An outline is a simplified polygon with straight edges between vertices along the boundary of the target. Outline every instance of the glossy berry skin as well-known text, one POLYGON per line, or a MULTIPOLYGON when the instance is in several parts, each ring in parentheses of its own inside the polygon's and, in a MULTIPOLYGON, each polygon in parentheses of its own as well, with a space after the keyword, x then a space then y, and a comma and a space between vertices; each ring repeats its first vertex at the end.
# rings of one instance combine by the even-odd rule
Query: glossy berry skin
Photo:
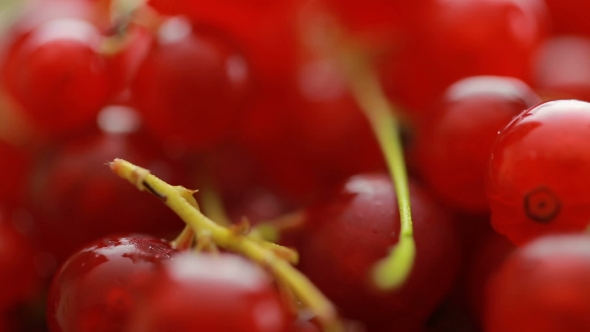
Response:
POLYGON ((371 328, 394 326, 401 331, 411 331, 429 316, 447 293, 457 273, 460 256, 459 245, 453 224, 447 214, 436 205, 426 193, 414 183, 410 184, 411 201, 417 251, 415 265, 406 283, 398 291, 380 292, 371 286, 370 271, 377 260, 386 256, 390 247, 397 242, 399 234, 399 215, 396 198, 390 178, 385 174, 363 174, 349 178, 330 201, 315 205, 307 211, 307 223, 304 235, 296 246, 300 253, 300 268, 338 307, 343 316, 360 320, 371 328), (429 281, 435 275, 436 282, 429 281))
POLYGON ((47 314, 48 324, 51 332, 64 332, 121 331, 128 317, 129 312, 137 303, 137 297, 140 293, 144 282, 154 270, 156 266, 169 259, 175 252, 167 242, 150 236, 138 235, 106 237, 88 245, 71 256, 64 264, 55 276, 49 291, 47 314))
POLYGON ((62 134, 92 122, 98 112, 112 97, 113 89, 108 61, 99 51, 102 39, 97 28, 87 21, 73 18, 66 18, 49 21, 38 26, 16 40, 8 50, 3 65, 2 81, 10 96, 20 104, 23 112, 39 131, 53 136, 62 134))
POLYGON ((550 235, 539 238, 523 247, 510 256, 488 286, 487 293, 485 331, 494 332, 532 331, 547 332, 581 332, 590 330, 590 286, 588 282, 590 275, 590 237, 584 234, 577 235, 550 235))
POLYGON ((125 331, 135 331, 154 332, 159 331, 182 332, 196 331, 237 332, 289 332, 292 322, 272 282, 261 268, 254 263, 238 256, 223 254, 219 255, 183 253, 160 269, 150 286, 150 291, 134 312, 125 331))
POLYGON ((292 197, 295 201, 307 203, 328 189, 337 186, 354 174, 377 171, 385 169, 384 158, 366 117, 356 103, 347 85, 345 76, 336 62, 328 58, 314 55, 310 49, 302 50, 296 69, 289 75, 287 80, 273 90, 249 112, 245 112, 242 123, 240 139, 251 153, 259 159, 265 175, 269 177, 268 186, 285 196, 292 197))
POLYGON ((485 181, 491 150, 499 131, 505 127, 512 119, 525 110, 539 103, 540 99, 524 82, 514 78, 491 76, 475 76, 458 81, 447 89, 440 103, 427 122, 421 129, 422 134, 418 138, 418 146, 421 174, 426 180, 431 189, 441 200, 457 210, 467 212, 487 212, 488 208, 485 186, 485 181))
POLYGON ((586 185, 590 180, 590 154, 587 148, 590 143, 590 103, 574 100, 559 100, 544 103, 523 112, 501 132, 492 151, 487 186, 487 191, 492 217, 492 225, 500 233, 505 235, 518 245, 544 234, 583 231, 588 225, 590 218, 590 195, 586 185))
POLYGON ((590 2, 579 0, 545 0, 550 11, 552 23, 552 32, 557 35, 569 34, 590 37, 590 22, 585 18, 584 13, 590 10, 590 2))
POLYGON ((250 83, 249 67, 246 60, 226 38, 223 33, 212 28, 194 27, 186 20, 179 18, 172 18, 161 26, 156 40, 138 69, 137 73, 131 84, 133 99, 147 126, 156 136, 166 141, 178 143, 191 150, 199 150, 209 148, 221 141, 227 140, 245 103, 250 83))
POLYGON ((285 72, 291 70, 297 55, 298 30, 296 28, 297 17, 302 1, 298 0, 233 0, 225 1, 207 0, 196 2, 177 0, 150 0, 149 4, 159 11, 168 15, 178 15, 186 17, 197 24, 213 26, 227 33, 233 41, 240 45, 250 62, 256 75, 273 84, 277 84, 276 79, 281 79, 285 72))
POLYGON ((145 27, 139 25, 131 24, 126 28, 124 46, 115 53, 110 56, 110 64, 113 70, 114 76, 113 81, 117 95, 115 101, 129 104, 129 97, 128 93, 129 85, 135 76, 139 67, 142 63, 152 46, 156 37, 152 31, 145 27))
POLYGON ((182 221, 166 206, 113 175, 106 163, 116 158, 124 158, 145 166, 172 183, 189 183, 185 172, 176 164, 163 156, 164 154, 148 136, 139 133, 120 134, 94 133, 90 135, 78 136, 55 150, 46 149, 40 156, 35 171, 37 181, 32 180, 27 190, 24 207, 31 215, 35 221, 34 236, 46 251, 54 255, 60 264, 78 248, 89 242, 114 233, 127 232, 142 232, 167 236, 169 232, 179 232, 183 226, 182 221))
POLYGON ((432 105, 448 86, 460 79, 476 75, 493 75, 514 77, 529 83, 531 78, 530 63, 536 49, 547 33, 548 17, 544 2, 540 0, 498 0, 456 1, 434 0, 423 10, 410 28, 407 39, 401 42, 400 51, 395 53, 384 72, 384 83, 392 98, 410 111, 414 117, 421 118, 430 111, 432 105))

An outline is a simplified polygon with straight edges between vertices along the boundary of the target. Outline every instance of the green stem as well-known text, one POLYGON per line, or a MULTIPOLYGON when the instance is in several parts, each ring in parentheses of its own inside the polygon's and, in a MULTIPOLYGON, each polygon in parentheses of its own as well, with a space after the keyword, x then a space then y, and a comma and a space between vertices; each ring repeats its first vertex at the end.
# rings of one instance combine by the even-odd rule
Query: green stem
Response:
POLYGON ((408 177, 405 164, 404 153, 399 131, 399 122, 396 116, 393 106, 389 103, 373 70, 363 56, 351 56, 345 63, 348 71, 351 90, 360 107, 365 113, 376 136, 383 153, 396 191, 400 217, 400 234, 398 243, 392 248, 389 255, 374 266, 373 279, 377 287, 385 289, 396 288, 404 284, 411 271, 415 257, 415 245, 413 237, 413 227, 411 213, 408 177))
POLYGON ((142 191, 148 191, 158 198, 169 207, 188 225, 192 228, 195 234, 206 234, 216 246, 242 255, 260 264, 270 271, 277 278, 287 284, 300 301, 313 311, 326 332, 340 332, 344 331, 343 325, 339 318, 335 307, 305 275, 291 265, 290 262, 281 257, 284 252, 279 252, 278 245, 272 244, 264 244, 259 240, 246 235, 237 234, 229 228, 218 224, 201 213, 193 197, 194 191, 178 186, 172 186, 151 174, 148 170, 120 159, 115 159, 110 165, 112 171, 122 178, 127 180, 142 191))
POLYGON ((223 226, 228 226, 232 224, 227 214, 226 214, 222 199, 219 194, 211 180, 206 180, 203 186, 203 190, 200 193, 201 203, 202 201, 201 207, 202 211, 212 220, 223 226))

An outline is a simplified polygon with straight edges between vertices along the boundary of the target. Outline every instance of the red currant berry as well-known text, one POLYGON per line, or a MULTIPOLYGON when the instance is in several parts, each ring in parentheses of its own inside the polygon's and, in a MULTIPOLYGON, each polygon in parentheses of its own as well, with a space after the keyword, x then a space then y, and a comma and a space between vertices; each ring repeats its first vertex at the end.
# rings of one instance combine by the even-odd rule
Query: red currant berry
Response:
POLYGON ((148 53, 154 41, 155 36, 150 30, 145 27, 133 24, 131 24, 126 28, 124 40, 121 43, 121 48, 116 51, 110 58, 110 64, 113 69, 114 77, 113 82, 116 86, 115 88, 118 95, 115 100, 118 102, 129 103, 129 87, 131 82, 135 76, 139 67, 148 53))
POLYGON ((16 305, 31 299, 34 295, 41 281, 36 269, 36 251, 31 242, 21 234, 17 230, 7 218, 0 219, 0 272, 0 314, 1 315, 8 309, 16 305))
POLYGON ((291 70, 297 54, 297 32, 295 28, 300 0, 234 0, 224 1, 208 0, 197 2, 173 0, 150 0, 151 5, 169 15, 181 15, 188 18, 193 22, 213 26, 220 30, 228 33, 243 49, 251 63, 254 72, 273 84, 277 84, 276 79, 280 79, 285 72, 291 70))
POLYGON ((110 68, 107 59, 99 53, 102 39, 96 27, 87 21, 67 18, 50 21, 35 28, 11 46, 3 66, 3 83, 10 94, 22 107, 23 111, 34 125, 42 132, 55 135, 70 131, 78 127, 92 122, 99 111, 112 98, 113 90, 110 68))
POLYGON ((459 79, 476 75, 494 75, 515 77, 529 83, 531 78, 530 62, 536 49, 546 35, 548 20, 545 4, 542 0, 500 0, 454 1, 436 0, 431 2, 427 9, 422 11, 410 29, 406 39, 400 43, 400 51, 395 53, 384 70, 384 84, 392 99, 409 109, 413 116, 421 119, 448 86, 459 79))
POLYGON ((15 146, 7 142, 0 139, 0 180, 2 184, 0 188, 0 206, 14 206, 19 204, 21 200, 27 184, 32 166, 32 157, 29 152, 15 146))
POLYGON ((492 217, 492 224, 497 231, 507 236, 516 244, 521 244, 538 236, 550 233, 580 231, 586 229, 590 220, 590 193, 587 189, 587 185, 590 181, 590 154, 587 147, 590 143, 590 103, 573 100, 558 100, 541 104, 522 113, 516 118, 500 133, 493 149, 487 181, 487 191, 492 217))
POLYGON ((309 55, 300 60, 297 68, 280 87, 279 91, 275 90, 254 108, 245 114, 242 122, 241 139, 252 153, 257 156, 270 179, 269 186, 299 202, 305 202, 318 196, 327 189, 338 185, 347 178, 357 173, 378 171, 385 169, 385 162, 369 123, 351 95, 344 74, 333 60, 309 55))
POLYGON ((253 263, 237 256, 227 254, 217 255, 186 253, 177 256, 158 272, 150 287, 150 291, 133 313, 126 331, 142 331, 146 332, 167 331, 184 332, 182 331, 283 332, 291 331, 292 319, 287 313, 274 285, 265 272, 253 263))
POLYGON ((113 236, 101 239, 74 253, 64 264, 55 276, 49 291, 47 314, 48 324, 51 332, 121 331, 126 323, 130 310, 138 304, 137 299, 144 283, 157 265, 170 258, 175 252, 167 242, 149 236, 137 235, 113 236))
POLYGON ((36 236, 45 249, 56 256, 59 262, 71 255, 73 251, 88 242, 116 232, 142 232, 158 234, 181 231, 183 222, 164 204, 145 204, 145 196, 135 188, 114 176, 104 162, 118 158, 124 158, 145 165, 164 178, 174 183, 188 183, 182 167, 161 156, 163 152, 150 143, 150 137, 136 133, 127 135, 117 134, 103 134, 78 137, 51 154, 51 149, 47 155, 40 155, 40 160, 35 171, 35 179, 28 189, 25 207, 32 215, 36 223, 35 232, 36 236))
POLYGON ((488 208, 485 186, 485 180, 491 151, 499 130, 503 129, 512 119, 525 110, 539 103, 540 99, 529 87, 520 80, 506 77, 477 76, 460 80, 448 88, 439 107, 421 128, 423 134, 418 139, 421 173, 433 191, 444 202, 458 210, 469 212, 486 212, 488 208))
POLYGON ((491 281, 487 290, 485 330, 491 332, 515 332, 528 331, 551 332, 580 332, 590 330, 590 285, 588 281, 590 277, 590 236, 581 235, 553 235, 542 237, 526 245, 511 255, 491 281))
POLYGON ((180 18, 171 18, 162 25, 158 33, 158 37, 140 66, 131 86, 134 100, 145 121, 146 126, 156 135, 163 140, 181 143, 188 149, 195 150, 209 148, 230 136, 240 112, 246 103, 250 82, 250 70, 247 61, 226 39, 221 32, 210 29, 193 27, 188 21, 180 18))
POLYGON ((336 15, 343 25, 349 30, 351 34, 357 37, 363 42, 369 41, 381 47, 390 44, 391 39, 399 36, 400 31, 412 20, 415 19, 416 14, 423 9, 430 2, 427 0, 408 1, 386 0, 372 0, 361 2, 350 0, 324 0, 325 3, 329 10, 336 15))
POLYGON ((485 310, 486 287, 490 279, 500 268, 504 262, 516 248, 506 237, 491 231, 487 237, 480 239, 479 246, 472 249, 472 254, 466 267, 467 270, 465 274, 466 279, 464 292, 471 312, 479 322, 483 321, 485 310))
POLYGON ((305 235, 297 246, 301 256, 300 269, 333 301, 345 317, 358 319, 372 327, 387 325, 392 326, 414 326, 423 322, 437 307, 449 290, 457 273, 460 253, 458 239, 453 225, 447 214, 442 210, 416 185, 411 183, 410 190, 416 247, 416 259, 408 280, 398 289, 389 293, 377 290, 371 286, 371 269, 378 260, 386 256, 390 247, 398 241, 400 225, 396 198, 391 179, 383 174, 353 176, 342 187, 339 193, 331 202, 318 204, 308 210, 305 235), (431 282, 432 276, 436 276, 436 282, 431 282))
POLYGON ((582 35, 590 37, 590 22, 585 17, 584 13, 590 11, 590 3, 582 0, 545 0, 550 12, 552 23, 552 31, 557 34, 569 34, 582 35))

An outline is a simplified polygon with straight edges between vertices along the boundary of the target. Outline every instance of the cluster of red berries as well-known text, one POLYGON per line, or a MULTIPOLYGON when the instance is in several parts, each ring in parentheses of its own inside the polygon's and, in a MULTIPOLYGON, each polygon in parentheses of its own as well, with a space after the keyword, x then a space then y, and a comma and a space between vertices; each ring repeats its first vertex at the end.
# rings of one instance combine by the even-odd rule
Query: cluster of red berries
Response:
POLYGON ((0 331, 71 332, 229 331, 268 332, 354 331, 375 332, 512 331, 575 332, 590 331, 590 236, 584 234, 590 227, 590 22, 586 17, 590 3, 584 0, 232 0, 32 0, 5 3, 0 60, 0 331), (401 284, 386 290, 374 281, 375 267, 394 252, 402 236, 412 236, 416 251, 405 256, 410 270, 401 284), (120 179, 105 164, 116 158, 129 160, 169 183, 199 190, 192 199, 187 189, 175 191, 187 206, 183 215, 172 198, 138 173, 126 174, 111 163, 112 170, 170 206, 174 212, 120 179), (404 153, 393 159, 378 131, 391 129, 402 142, 404 153), (371 117, 373 109, 385 106, 397 121, 371 117))

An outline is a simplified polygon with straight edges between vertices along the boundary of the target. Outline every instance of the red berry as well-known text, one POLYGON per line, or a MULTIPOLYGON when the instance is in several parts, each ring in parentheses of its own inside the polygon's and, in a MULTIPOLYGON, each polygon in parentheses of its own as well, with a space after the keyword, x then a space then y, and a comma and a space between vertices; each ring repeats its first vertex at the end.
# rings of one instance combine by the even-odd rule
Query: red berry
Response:
POLYGON ((514 77, 529 82, 531 78, 530 62, 536 49, 546 34, 548 19, 543 0, 501 0, 453 1, 437 0, 432 2, 413 24, 405 40, 400 42, 400 50, 394 54, 384 72, 384 83, 392 99, 409 109, 414 117, 422 118, 432 104, 449 85, 458 80, 469 76, 480 75, 494 75, 514 77))
POLYGON ((276 88, 270 96, 264 96, 252 111, 246 113, 242 123, 241 138, 249 149, 260 159, 262 166, 271 179, 270 186, 300 202, 306 202, 340 183, 354 174, 381 170, 385 168, 384 159, 373 132, 365 116, 356 103, 347 85, 346 78, 336 62, 332 60, 309 54, 300 60, 296 69, 280 87, 276 88))
POLYGON ((168 207, 158 202, 148 203, 150 198, 113 174, 105 163, 116 158, 123 158, 145 166, 172 183, 187 183, 183 170, 176 164, 162 157, 163 153, 147 136, 138 134, 121 135, 111 134, 99 134, 82 137, 78 137, 51 154, 41 156, 36 171, 36 179, 29 188, 25 207, 32 215, 36 223, 36 235, 47 251, 55 255, 60 262, 85 243, 116 232, 142 232, 159 234, 182 230, 182 222, 168 207))
POLYGON ((590 103, 573 100, 559 100, 541 104, 522 113, 501 132, 492 151, 487 187, 488 197, 492 214, 492 224, 497 231, 507 236, 518 245, 544 234, 562 232, 583 231, 587 227, 590 220, 590 194, 587 189, 587 185, 590 181, 590 153, 588 149, 590 142, 590 103))
POLYGON ((158 33, 158 37, 140 66, 131 86, 134 100, 148 127, 152 132, 163 140, 177 142, 192 150, 206 149, 230 137, 238 116, 246 104, 250 83, 250 68, 245 59, 219 30, 208 28, 191 26, 190 22, 180 18, 171 18, 162 25, 158 33))
POLYGON ((307 211, 307 231, 297 246, 301 256, 300 269, 330 298, 346 317, 358 319, 372 327, 382 325, 411 327, 421 324, 434 310, 448 292, 457 273, 460 253, 458 239, 450 219, 417 185, 411 184, 410 189, 415 239, 417 250, 415 264, 405 284, 399 289, 388 293, 371 287, 370 270, 378 260, 386 256, 391 246, 397 243, 399 234, 399 212, 391 179, 383 174, 353 176, 342 187, 332 201, 314 206, 307 211), (437 282, 431 282, 433 276, 437 282))
POLYGON ((145 27, 137 25, 131 24, 126 28, 123 41, 121 41, 120 49, 111 56, 110 61, 114 74, 114 78, 113 83, 115 84, 116 92, 119 94, 116 99, 118 102, 129 103, 129 86, 132 80, 135 76, 139 67, 145 58, 151 48, 155 37, 151 31, 145 27))
POLYGON ((0 181, 2 184, 0 187, 0 206, 12 206, 19 204, 28 182, 32 165, 32 157, 29 152, 0 139, 0 181))
POLYGON ((490 232, 487 237, 480 239, 479 246, 474 249, 467 265, 466 277, 465 288, 465 293, 471 313, 481 322, 483 319, 485 311, 485 297, 486 288, 490 279, 499 269, 507 258, 517 248, 507 238, 494 232, 490 232))
POLYGON ((95 331, 114 332, 122 330, 127 320, 130 310, 138 304, 137 299, 142 290, 142 286, 157 265, 169 259, 175 252, 168 243, 153 237, 140 235, 112 236, 98 240, 73 254, 64 264, 55 276, 48 295, 47 319, 51 332, 86 332, 95 331))
POLYGON ((357 37, 364 43, 368 41, 372 42, 379 47, 392 46, 391 40, 399 36, 401 30, 405 28, 408 22, 414 19, 417 13, 425 8, 429 0, 404 1, 394 0, 371 0, 362 2, 351 0, 324 0, 326 6, 340 21, 349 31, 353 35, 357 37))
POLYGON ((151 0, 150 4, 169 15, 181 15, 188 18, 197 24, 212 26, 231 35, 232 39, 241 46, 250 61, 255 73, 271 84, 278 84, 284 73, 292 69, 298 50, 296 46, 298 37, 296 27, 298 10, 302 3, 300 0, 234 0, 226 1, 206 0, 198 2, 171 0, 151 0))
POLYGON ((17 231, 9 219, 3 218, 0 221, 0 272, 0 314, 1 315, 8 309, 33 298, 37 290, 40 283, 40 279, 36 269, 36 252, 30 241, 17 231))
POLYGON ((570 34, 590 36, 590 23, 584 14, 590 10, 590 3, 582 0, 545 0, 549 9, 552 22, 552 31, 556 34, 570 34))
POLYGON ((357 104, 349 88, 345 75, 336 61, 319 57, 309 57, 300 61, 294 76, 295 107, 286 115, 288 128, 291 132, 289 139, 293 140, 300 148, 316 169, 321 170, 323 179, 338 174, 339 178, 335 182, 339 183, 353 174, 375 171, 385 169, 384 159, 372 129, 366 117, 357 104))
POLYGON ((290 331, 292 322, 273 284, 264 271, 253 263, 240 257, 227 254, 217 255, 186 253, 177 256, 158 272, 153 281, 150 291, 133 313, 126 331, 142 331, 146 332, 165 331, 184 332, 182 331, 283 332, 290 331))
POLYGON ((590 330, 590 285, 588 281, 590 277, 590 238, 586 235, 553 235, 539 238, 516 251, 504 264, 498 273, 492 280, 487 290, 487 301, 485 330, 491 332, 535 331, 542 332, 580 332, 590 330))
POLYGON ((421 173, 434 192, 444 202, 458 210, 469 212, 486 212, 488 208, 485 186, 485 180, 491 151, 499 130, 503 129, 512 119, 525 110, 539 103, 541 99, 525 84, 519 80, 506 77, 478 76, 460 80, 448 88, 440 104, 421 129, 423 134, 418 137, 421 173))
POLYGON ((14 43, 8 51, 3 67, 3 82, 8 92, 21 106, 28 119, 42 132, 57 135, 73 130, 78 127, 92 122, 98 112, 112 97, 113 89, 110 70, 107 59, 99 53, 102 39, 96 27, 84 20, 69 18, 48 21, 36 27, 14 43))

